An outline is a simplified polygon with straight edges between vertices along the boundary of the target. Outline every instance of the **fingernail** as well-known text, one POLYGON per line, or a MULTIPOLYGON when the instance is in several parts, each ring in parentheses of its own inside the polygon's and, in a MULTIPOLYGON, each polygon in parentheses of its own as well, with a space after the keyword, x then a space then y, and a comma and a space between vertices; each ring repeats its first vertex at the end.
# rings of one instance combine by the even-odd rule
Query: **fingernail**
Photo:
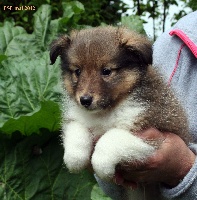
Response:
POLYGON ((138 187, 137 183, 130 183, 129 189, 130 188, 132 190, 136 190, 138 187))
POLYGON ((115 173, 114 179, 113 177, 115 183, 118 185, 122 185, 124 181, 124 180, 120 174, 119 173, 115 173))

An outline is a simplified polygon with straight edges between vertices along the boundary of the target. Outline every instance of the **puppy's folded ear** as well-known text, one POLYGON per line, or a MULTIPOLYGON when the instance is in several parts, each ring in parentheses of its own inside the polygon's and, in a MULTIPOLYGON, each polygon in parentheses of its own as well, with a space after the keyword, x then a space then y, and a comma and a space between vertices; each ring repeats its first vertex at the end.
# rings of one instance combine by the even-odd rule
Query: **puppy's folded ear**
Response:
POLYGON ((149 66, 147 65, 152 65, 152 49, 151 45, 147 44, 139 44, 141 45, 133 46, 126 46, 127 50, 131 51, 131 53, 135 54, 139 59, 142 62, 146 65, 149 66))
POLYGON ((69 46, 70 44, 70 40, 68 36, 65 35, 60 37, 59 38, 52 42, 50 50, 50 56, 51 64, 52 66, 55 62, 58 56, 60 56, 60 58, 69 46))
POLYGON ((132 53, 134 53, 140 60, 142 62, 146 65, 152 64, 152 42, 147 38, 146 37, 135 32, 131 32, 127 30, 123 29, 121 35, 121 46, 132 53))

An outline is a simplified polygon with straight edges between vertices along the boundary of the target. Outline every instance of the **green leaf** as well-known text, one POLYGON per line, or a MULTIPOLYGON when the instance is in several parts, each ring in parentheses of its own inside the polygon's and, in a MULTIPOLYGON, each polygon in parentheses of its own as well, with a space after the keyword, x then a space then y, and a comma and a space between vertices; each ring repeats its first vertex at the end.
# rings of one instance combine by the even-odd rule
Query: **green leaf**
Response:
POLYGON ((73 1, 69 2, 64 2, 62 3, 63 9, 63 16, 60 20, 59 25, 60 23, 60 29, 66 32, 74 28, 78 28, 78 22, 81 18, 81 14, 85 11, 83 4, 78 1, 73 1))
POLYGON ((45 131, 41 136, 35 135, 28 137, 22 137, 19 135, 13 135, 11 139, 6 138, 1 135, 0 146, 0 199, 5 200, 53 200, 68 199, 83 200, 81 199, 89 200, 92 188, 95 183, 95 181, 92 175, 86 171, 76 175, 69 173, 66 169, 62 162, 63 153, 63 149, 59 142, 59 133, 52 133, 45 131))
POLYGON ((60 30, 60 24, 59 26, 61 18, 58 19, 52 20, 51 21, 49 27, 48 34, 48 38, 47 43, 46 47, 47 46, 49 47, 54 39, 56 38, 60 30))
POLYGON ((21 27, 18 26, 14 27, 14 24, 10 22, 6 21, 3 27, 0 27, 0 54, 4 54, 8 56, 15 56, 22 55, 23 53, 22 49, 20 48, 20 44, 16 44, 17 37, 23 35, 23 39, 24 38, 24 34, 29 40, 28 35, 25 30, 21 27))
POLYGON ((62 3, 63 9, 64 10, 63 17, 70 18, 75 14, 80 14, 84 12, 85 10, 83 4, 78 1, 73 1, 71 2, 64 2, 62 3))
POLYGON ((72 174, 68 173, 67 176, 66 181, 67 179, 67 185, 68 189, 65 195, 66 198, 64 199, 73 200, 91 200, 91 192, 93 187, 96 183, 96 182, 92 173, 91 175, 86 169, 79 174, 72 174))
MULTIPOLYGON (((61 82, 61 73, 58 62, 52 66, 49 63, 49 52, 44 52, 42 57, 35 60, 31 60, 23 59, 20 63, 15 61, 9 60, 4 62, 0 69, 0 75, 1 79, 0 86, 0 115, 1 119, 0 123, 0 127, 3 127, 6 122, 11 119, 18 119, 22 116, 31 116, 37 112, 41 109, 41 103, 45 101, 52 101, 59 102, 61 98, 62 91, 61 82)), ((52 114, 51 113, 50 109, 48 114, 52 114)), ((4 131, 9 129, 5 128, 4 131)), ((56 110, 53 112, 56 113, 56 110)))
POLYGON ((70 19, 74 14, 74 12, 72 6, 70 2, 63 2, 62 4, 64 13, 63 11, 63 18, 65 18, 70 19))
POLYGON ((50 5, 43 5, 36 11, 38 12, 34 13, 34 35, 35 33, 36 41, 37 45, 41 47, 43 51, 44 50, 45 50, 48 43, 48 32, 51 19, 51 14, 52 10, 50 5))
POLYGON ((145 34, 145 31, 143 27, 143 22, 140 18, 139 16, 135 15, 131 15, 129 16, 123 16, 121 19, 121 23, 124 27, 125 26, 130 29, 142 34, 145 34))
POLYGON ((76 14, 80 14, 84 12, 85 10, 84 6, 81 2, 77 1, 72 1, 71 4, 73 8, 74 13, 76 14))
POLYGON ((11 118, 7 121, 1 129, 2 131, 3 132, 7 134, 11 134, 17 131, 18 131, 24 135, 30 135, 33 133, 40 133, 43 129, 47 129, 52 132, 56 131, 60 129, 61 114, 59 105, 57 103, 50 101, 46 101, 41 103, 41 107, 39 111, 30 116, 21 116, 20 118, 16 119, 11 118))
POLYGON ((4 60, 8 59, 7 58, 7 56, 5 55, 0 55, 0 63, 4 60))
POLYGON ((91 200, 111 200, 111 198, 106 196, 99 186, 97 185, 99 184, 95 184, 92 190, 91 195, 91 200))

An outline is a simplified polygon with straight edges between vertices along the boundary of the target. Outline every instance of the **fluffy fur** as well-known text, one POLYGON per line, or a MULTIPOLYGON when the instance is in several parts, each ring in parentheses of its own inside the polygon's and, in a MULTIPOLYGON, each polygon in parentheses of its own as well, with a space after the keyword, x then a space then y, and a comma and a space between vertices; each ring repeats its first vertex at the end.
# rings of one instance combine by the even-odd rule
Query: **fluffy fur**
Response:
POLYGON ((154 127, 164 132, 169 131, 179 135, 187 144, 189 140, 188 127, 184 111, 175 97, 168 87, 164 84, 162 79, 152 66, 152 51, 151 44, 148 39, 143 36, 124 28, 120 28, 108 26, 88 29, 77 31, 73 31, 70 36, 63 35, 52 43, 50 55, 52 64, 55 62, 57 57, 61 57, 62 74, 65 88, 67 92, 66 103, 69 110, 63 111, 63 131, 64 161, 70 171, 76 172, 82 170, 91 163, 96 174, 102 179, 110 180, 114 175, 117 164, 128 161, 139 161, 143 162, 148 156, 152 155, 156 148, 159 148, 159 141, 151 143, 136 137, 133 133, 150 127, 154 127), (93 145, 93 139, 99 136, 101 136, 94 149, 92 155, 93 145))

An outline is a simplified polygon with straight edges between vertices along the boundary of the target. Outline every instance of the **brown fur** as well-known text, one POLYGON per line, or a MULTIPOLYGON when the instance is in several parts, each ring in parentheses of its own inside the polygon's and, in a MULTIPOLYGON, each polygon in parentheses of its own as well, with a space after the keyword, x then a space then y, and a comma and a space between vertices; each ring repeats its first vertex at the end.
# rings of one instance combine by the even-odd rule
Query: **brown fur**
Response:
POLYGON ((93 96, 93 104, 87 109, 92 110, 98 109, 102 110, 111 109, 116 106, 129 95, 133 93, 137 100, 142 102, 149 103, 149 108, 145 115, 136 120, 134 131, 150 127, 155 127, 162 131, 169 131, 177 134, 188 143, 188 129, 187 122, 184 111, 173 94, 163 82, 162 78, 158 74, 152 67, 152 53, 151 42, 143 36, 131 31, 129 31, 125 28, 116 28, 109 26, 105 27, 100 27, 78 31, 73 31, 70 36, 62 36, 52 44, 51 53, 51 60, 53 64, 59 54, 61 57, 63 74, 65 86, 70 96, 76 99, 80 106, 80 97, 84 95, 89 95, 93 96), (113 70, 110 76, 102 76, 101 71, 105 68, 113 70), (74 72, 76 69, 80 69, 81 73, 78 78, 74 72))
POLYGON ((136 90, 138 98, 143 102, 149 102, 149 107, 145 115, 139 117, 141 117, 136 123, 136 127, 140 127, 142 129, 149 127, 154 127, 158 129, 163 132, 170 132, 174 133, 178 135, 187 143, 192 140, 189 135, 188 126, 186 115, 184 110, 175 96, 168 86, 164 83, 162 79, 154 69, 149 65, 146 76, 142 79, 140 83, 140 87, 137 87, 136 90))

